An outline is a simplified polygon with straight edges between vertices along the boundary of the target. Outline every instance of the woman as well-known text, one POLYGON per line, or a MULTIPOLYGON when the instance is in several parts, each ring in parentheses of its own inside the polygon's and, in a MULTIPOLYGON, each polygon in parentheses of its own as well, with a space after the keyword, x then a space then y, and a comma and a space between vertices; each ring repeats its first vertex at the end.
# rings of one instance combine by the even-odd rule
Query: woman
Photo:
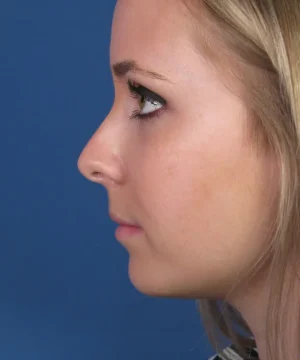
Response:
POLYGON ((115 98, 111 111, 85 147, 78 160, 79 170, 85 177, 106 187, 110 201, 110 214, 114 220, 132 225, 118 229, 115 236, 129 252, 129 277, 134 286, 143 293, 153 296, 199 299, 199 307, 209 336, 221 359, 228 359, 295 360, 300 358, 299 339, 299 314, 300 296, 298 268, 300 246, 299 210, 300 66, 300 0, 148 0, 118 0, 113 19, 110 56, 115 92, 115 98), (228 337, 233 346, 222 350, 219 344, 218 330, 228 337))

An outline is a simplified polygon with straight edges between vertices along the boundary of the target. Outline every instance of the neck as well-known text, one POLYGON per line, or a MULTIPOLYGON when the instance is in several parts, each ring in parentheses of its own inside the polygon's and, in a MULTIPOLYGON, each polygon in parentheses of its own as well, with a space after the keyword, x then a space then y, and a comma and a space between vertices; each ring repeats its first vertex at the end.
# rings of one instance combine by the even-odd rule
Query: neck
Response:
MULTIPOLYGON (((267 318, 267 313, 269 306, 269 302, 270 286, 268 281, 264 280, 254 286, 249 286, 246 291, 240 292, 240 295, 235 295, 229 302, 242 316, 248 325, 254 337, 259 355, 259 360, 272 360, 267 357, 267 336, 269 331, 266 326, 267 318)), ((277 337, 278 341, 283 341, 283 343, 287 344, 286 350, 288 353, 278 357, 278 359, 284 359, 295 360, 300 358, 298 333, 299 316, 300 314, 299 310, 300 290, 296 285, 295 290, 290 293, 286 293, 284 297, 288 303, 287 306, 284 319, 287 326, 285 334, 281 334, 277 337)), ((271 319, 272 321, 277 319, 271 319)))
POLYGON ((231 305, 235 307, 237 311, 241 314, 243 318, 246 322, 250 329, 255 339, 256 344, 259 355, 259 360, 267 360, 266 347, 266 324, 267 308, 268 288, 266 287, 259 290, 257 289, 251 293, 249 292, 246 294, 241 295, 235 298, 231 301, 231 305))

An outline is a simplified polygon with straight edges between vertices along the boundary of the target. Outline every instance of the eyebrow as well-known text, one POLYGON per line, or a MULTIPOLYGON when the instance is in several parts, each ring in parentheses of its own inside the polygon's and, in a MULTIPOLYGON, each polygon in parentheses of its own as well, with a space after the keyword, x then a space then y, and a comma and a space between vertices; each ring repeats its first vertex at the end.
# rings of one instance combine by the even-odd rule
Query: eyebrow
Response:
POLYGON ((156 79, 164 81, 171 81, 166 78, 166 77, 153 71, 150 71, 145 69, 140 66, 133 60, 123 60, 125 61, 118 62, 112 65, 112 70, 114 75, 118 78, 122 78, 129 72, 134 72, 150 78, 156 79))

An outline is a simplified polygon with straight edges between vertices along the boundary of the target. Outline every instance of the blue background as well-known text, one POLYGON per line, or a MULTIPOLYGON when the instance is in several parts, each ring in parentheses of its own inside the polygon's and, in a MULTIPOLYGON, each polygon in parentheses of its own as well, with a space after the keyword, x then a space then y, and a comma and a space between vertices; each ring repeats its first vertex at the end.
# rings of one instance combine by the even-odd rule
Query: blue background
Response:
POLYGON ((77 170, 77 159, 83 147, 108 113, 113 101, 113 87, 109 66, 109 48, 111 24, 115 2, 110 0, 51 0, 0 0, 0 158, 1 162, 0 211, 1 218, 0 229, 0 359, 40 359, 104 360, 117 359, 143 360, 152 359, 171 360, 207 359, 213 352, 207 341, 194 301, 174 299, 151 298, 137 292, 128 279, 128 254, 114 238, 115 223, 109 219, 107 195, 104 188, 85 179, 77 170))

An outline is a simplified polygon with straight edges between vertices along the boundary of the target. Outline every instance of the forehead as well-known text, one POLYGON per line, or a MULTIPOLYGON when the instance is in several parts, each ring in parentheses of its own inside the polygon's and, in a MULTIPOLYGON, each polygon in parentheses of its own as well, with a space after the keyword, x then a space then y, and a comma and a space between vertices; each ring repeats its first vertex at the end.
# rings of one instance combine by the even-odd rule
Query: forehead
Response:
POLYGON ((119 0, 115 9, 112 28, 110 52, 111 63, 129 58, 138 57, 139 63, 150 56, 163 59, 166 55, 178 48, 187 46, 188 41, 187 22, 188 15, 181 4, 181 0, 119 0))
MULTIPOLYGON (((212 77, 216 76, 215 69, 195 44, 194 38, 192 35, 195 30, 194 25, 193 18, 187 7, 184 5, 182 0, 119 0, 116 6, 113 20, 110 49, 110 65, 126 60, 134 60, 144 68, 161 74, 168 79, 174 84, 192 91, 197 91, 208 84, 213 84, 212 77)), ((176 91, 177 86, 173 87, 169 87, 168 91, 176 91)), ((159 86, 164 86, 161 82, 159 86)))

